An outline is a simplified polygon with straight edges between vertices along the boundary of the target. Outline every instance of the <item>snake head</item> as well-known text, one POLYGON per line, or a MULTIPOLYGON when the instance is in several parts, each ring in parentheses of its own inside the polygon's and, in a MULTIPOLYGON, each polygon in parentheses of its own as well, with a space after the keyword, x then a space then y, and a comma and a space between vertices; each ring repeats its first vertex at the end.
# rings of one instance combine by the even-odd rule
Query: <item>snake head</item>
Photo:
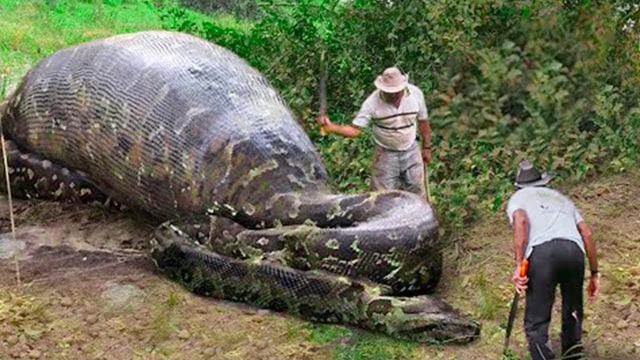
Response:
POLYGON ((468 343, 480 336, 480 324, 474 321, 466 319, 445 303, 429 296, 403 297, 379 296, 368 302, 367 311, 367 323, 365 326, 381 331, 393 337, 426 343, 440 344, 447 343, 468 343))

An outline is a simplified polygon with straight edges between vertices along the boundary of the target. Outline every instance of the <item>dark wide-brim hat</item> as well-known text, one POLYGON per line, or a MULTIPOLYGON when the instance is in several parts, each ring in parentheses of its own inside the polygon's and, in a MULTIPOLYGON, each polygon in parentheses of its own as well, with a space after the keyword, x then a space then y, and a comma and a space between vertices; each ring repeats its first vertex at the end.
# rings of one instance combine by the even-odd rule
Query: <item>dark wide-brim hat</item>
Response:
POLYGON ((518 173, 516 179, 515 186, 520 188, 524 187, 528 187, 543 186, 547 184, 553 179, 552 175, 545 173, 547 172, 541 174, 533 165, 532 163, 527 160, 523 160, 519 165, 518 173))

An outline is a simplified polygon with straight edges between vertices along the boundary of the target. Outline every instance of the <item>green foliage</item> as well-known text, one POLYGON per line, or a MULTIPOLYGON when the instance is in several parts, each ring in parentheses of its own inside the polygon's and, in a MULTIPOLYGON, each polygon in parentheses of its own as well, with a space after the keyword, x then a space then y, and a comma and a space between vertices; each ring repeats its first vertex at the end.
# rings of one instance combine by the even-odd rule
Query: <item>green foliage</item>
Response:
POLYGON ((512 350, 511 349, 507 349, 503 354, 501 358, 501 360, 518 360, 520 359, 518 355, 512 350))
POLYGON ((208 0, 180 0, 181 6, 192 8, 207 13, 219 15, 222 13, 232 14, 238 17, 251 19, 258 18, 261 14, 259 6, 255 0, 218 0, 214 1, 208 0))
POLYGON ((51 322, 49 314, 49 309, 46 303, 32 296, 27 296, 20 293, 16 293, 6 290, 0 290, 0 324, 6 324, 11 330, 11 334, 22 337, 29 340, 37 340, 44 334, 50 330, 51 322))
POLYGON ((303 0, 295 2, 260 1, 259 17, 253 22, 219 14, 212 18, 174 5, 178 2, 165 0, 51 1, 0 0, 0 40, 1 80, 11 89, 23 73, 39 59, 66 46, 118 33, 159 28, 190 32, 231 49, 265 74, 287 101, 325 158, 333 186, 339 191, 358 192, 368 189, 373 145, 369 131, 356 140, 320 136, 314 121, 318 107, 318 83, 323 53, 329 70, 328 89, 329 116, 336 122, 348 123, 373 88, 372 81, 383 68, 395 64, 410 74, 410 80, 425 91, 432 121, 434 160, 430 167, 430 180, 437 210, 444 225, 452 229, 473 220, 484 211, 498 211, 509 196, 516 163, 525 156, 566 181, 576 181, 600 173, 625 171, 639 160, 640 112, 637 99, 640 95, 639 7, 632 2, 554 1, 456 1, 450 0, 389 2, 380 0, 303 0))
POLYGON ((263 15, 248 30, 222 26, 214 20, 198 19, 188 12, 174 9, 162 10, 166 27, 191 32, 230 48, 267 75, 288 102, 324 155, 334 187, 347 192, 364 191, 368 186, 373 143, 369 134, 356 140, 319 137, 314 121, 318 106, 317 94, 321 54, 325 52, 329 71, 328 90, 329 114, 334 121, 347 123, 373 88, 372 81, 383 68, 394 64, 410 74, 411 80, 425 92, 432 119, 434 160, 430 167, 432 190, 441 219, 449 227, 462 226, 483 211, 498 211, 511 191, 516 164, 525 157, 566 180, 575 181, 597 173, 625 171, 638 160, 640 74, 639 33, 636 23, 640 17, 638 6, 626 2, 600 3, 588 1, 454 1, 450 0, 389 2, 372 0, 337 1, 304 0, 296 2, 265 1, 261 3, 263 15))

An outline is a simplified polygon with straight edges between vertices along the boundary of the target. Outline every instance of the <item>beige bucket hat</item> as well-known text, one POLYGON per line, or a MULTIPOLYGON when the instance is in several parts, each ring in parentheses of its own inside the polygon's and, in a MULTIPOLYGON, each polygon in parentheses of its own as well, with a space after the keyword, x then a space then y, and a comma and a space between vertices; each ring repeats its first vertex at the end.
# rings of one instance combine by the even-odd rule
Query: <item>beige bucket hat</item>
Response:
POLYGON ((375 86, 382 91, 388 93, 395 93, 399 92, 403 90, 407 87, 408 83, 407 76, 401 73, 397 67, 390 67, 385 69, 381 76, 380 74, 374 82, 375 86))

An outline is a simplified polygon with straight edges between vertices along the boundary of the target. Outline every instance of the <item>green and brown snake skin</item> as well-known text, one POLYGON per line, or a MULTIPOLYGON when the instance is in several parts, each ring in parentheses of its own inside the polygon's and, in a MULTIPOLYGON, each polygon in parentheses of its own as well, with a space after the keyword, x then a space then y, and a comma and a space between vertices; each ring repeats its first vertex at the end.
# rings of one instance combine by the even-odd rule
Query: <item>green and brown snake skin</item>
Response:
POLYGON ((152 246, 153 259, 166 274, 197 293, 292 313, 314 321, 350 324, 401 338, 429 343, 468 342, 479 336, 479 323, 464 318, 446 304, 426 294, 439 282, 443 262, 437 239, 438 224, 430 205, 418 196, 398 190, 354 195, 335 194, 328 188, 326 171, 316 149, 281 98, 262 75, 228 50, 187 34, 160 31, 120 35, 62 50, 34 66, 0 108, 3 131, 8 141, 12 188, 16 195, 63 201, 109 201, 149 214, 163 224, 157 229, 152 246))

